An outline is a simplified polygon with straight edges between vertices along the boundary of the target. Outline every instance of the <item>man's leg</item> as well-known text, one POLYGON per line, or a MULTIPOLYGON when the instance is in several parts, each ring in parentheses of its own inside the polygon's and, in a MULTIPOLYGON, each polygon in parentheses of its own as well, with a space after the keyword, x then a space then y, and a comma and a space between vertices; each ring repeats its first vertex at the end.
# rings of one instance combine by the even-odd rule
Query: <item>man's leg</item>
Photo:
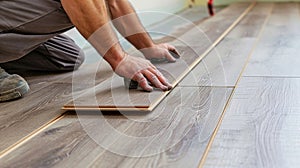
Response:
POLYGON ((8 71, 14 71, 12 72, 21 71, 33 70, 36 71, 72 71, 78 69, 81 64, 83 63, 84 59, 84 54, 80 48, 80 47, 76 45, 72 39, 65 35, 58 35, 41 44, 34 50, 29 53, 25 56, 17 60, 12 61, 5 63, 0 64, 0 68, 1 67, 8 71))
MULTIPOLYGON (((73 27, 73 26, 61 5, 59 0, 46 0, 42 1, 38 0, 23 1, 19 0, 4 0, 0 2, 0 63, 3 63, 4 68, 13 69, 30 69, 42 70, 70 70, 74 67, 76 69, 82 60, 82 53, 78 54, 79 49, 68 39, 58 35, 67 30, 73 27), (70 53, 63 57, 63 53, 70 53), (79 58, 77 63, 74 57, 79 58), (42 60, 46 57, 47 61, 42 60), (72 58, 65 58, 69 56, 72 58), (28 59, 21 59, 24 57, 28 59)), ((29 90, 29 88, 25 80, 20 76, 7 74, 2 68, 0 64, 0 102, 14 99, 20 97, 29 90)))
POLYGON ((43 43, 56 36, 68 30, 73 27, 73 25, 64 11, 59 1, 53 0, 47 0, 43 1, 37 0, 24 1, 16 0, 5 0, 0 2, 0 63, 16 60, 26 55, 37 48, 43 43))
POLYGON ((29 87, 26 81, 20 76, 15 74, 11 75, 4 71, 4 69, 15 72, 30 70, 47 71, 70 71, 78 69, 84 60, 84 54, 80 48, 74 43, 74 41, 65 35, 58 35, 44 43, 43 43, 37 48, 25 56, 20 58, 20 59, 0 64, 0 102, 11 100, 15 99, 20 97, 29 91, 29 87))

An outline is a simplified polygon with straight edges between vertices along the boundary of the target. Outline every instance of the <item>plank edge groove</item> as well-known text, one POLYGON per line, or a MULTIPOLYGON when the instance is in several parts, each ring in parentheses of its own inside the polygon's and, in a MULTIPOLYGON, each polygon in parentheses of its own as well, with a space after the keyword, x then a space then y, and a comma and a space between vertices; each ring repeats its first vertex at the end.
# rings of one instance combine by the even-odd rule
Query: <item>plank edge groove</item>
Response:
POLYGON ((26 136, 21 139, 15 143, 5 149, 0 152, 0 159, 7 155, 28 141, 32 138, 34 137, 58 121, 65 117, 65 113, 62 113, 62 114, 51 120, 43 125, 37 129, 33 131, 26 136))
MULTIPOLYGON (((207 158, 209 152, 211 148, 215 138, 220 128, 225 115, 230 103, 231 102, 237 88, 237 86, 243 76, 243 74, 249 62, 253 52, 257 45, 263 31, 271 15, 272 10, 274 5, 272 5, 267 17, 264 22, 263 26, 262 27, 260 30, 259 34, 257 37, 257 39, 253 47, 252 46, 252 51, 250 52, 242 70, 234 87, 226 104, 220 117, 218 123, 215 128, 207 146, 203 155, 201 159, 198 167, 200 168, 204 167, 205 162, 207 158)), ((252 4, 252 8, 249 11, 256 5, 256 1, 255 0, 252 4)))

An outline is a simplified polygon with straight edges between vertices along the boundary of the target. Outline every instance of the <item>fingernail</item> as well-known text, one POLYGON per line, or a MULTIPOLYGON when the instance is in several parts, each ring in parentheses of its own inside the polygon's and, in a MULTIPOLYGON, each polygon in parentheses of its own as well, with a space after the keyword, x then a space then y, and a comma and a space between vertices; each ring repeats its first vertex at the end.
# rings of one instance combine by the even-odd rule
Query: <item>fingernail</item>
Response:
POLYGON ((165 91, 169 90, 168 89, 168 87, 166 86, 162 86, 162 90, 165 91))
POLYGON ((173 59, 168 61, 170 62, 176 62, 176 59, 172 58, 173 59))
POLYGON ((145 90, 149 92, 152 92, 153 90, 153 88, 149 86, 149 88, 148 86, 145 90))
POLYGON ((173 88, 174 87, 170 84, 169 83, 168 88, 169 90, 173 88))

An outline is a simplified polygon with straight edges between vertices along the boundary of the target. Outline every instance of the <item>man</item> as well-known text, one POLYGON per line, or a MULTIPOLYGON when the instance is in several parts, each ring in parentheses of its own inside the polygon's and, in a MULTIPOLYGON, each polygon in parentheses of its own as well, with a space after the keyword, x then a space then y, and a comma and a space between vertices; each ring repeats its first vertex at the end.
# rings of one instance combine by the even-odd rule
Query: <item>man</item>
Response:
POLYGON ((29 88, 25 80, 18 75, 10 75, 4 70, 28 70, 51 71, 67 71, 76 70, 82 63, 84 59, 84 55, 80 48, 69 37, 60 34, 75 26, 82 35, 86 38, 111 66, 115 73, 121 76, 132 79, 138 82, 140 87, 146 91, 152 91, 153 88, 149 85, 149 81, 154 86, 164 91, 169 90, 171 86, 155 67, 148 60, 135 57, 128 55, 121 47, 110 23, 110 19, 114 20, 113 24, 118 31, 130 42, 138 49, 142 52, 147 59, 165 59, 171 62, 177 61, 168 51, 172 51, 178 54, 174 46, 167 44, 155 44, 145 31, 138 18, 133 8, 127 0, 40 0, 1 0, 0 6, 0 101, 6 101, 18 98, 27 92, 29 88))

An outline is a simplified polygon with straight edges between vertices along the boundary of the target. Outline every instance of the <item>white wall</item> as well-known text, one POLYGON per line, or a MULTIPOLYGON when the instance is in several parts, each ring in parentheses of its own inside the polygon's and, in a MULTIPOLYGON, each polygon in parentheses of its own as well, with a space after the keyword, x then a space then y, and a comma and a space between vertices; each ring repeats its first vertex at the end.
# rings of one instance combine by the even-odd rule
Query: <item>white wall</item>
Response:
POLYGON ((168 12, 172 13, 177 12, 183 9, 187 4, 187 0, 130 0, 130 1, 134 7, 138 10, 147 11, 161 11, 168 12))
MULTIPOLYGON (((137 11, 137 12, 141 13, 145 12, 160 12, 175 13, 180 11, 187 7, 188 3, 188 0, 130 0, 130 1, 137 11)), ((145 16, 146 15, 141 14, 140 17, 144 25, 149 25, 159 21, 166 18, 160 16, 163 16, 159 14, 158 15, 154 15, 150 16, 149 15, 145 16)))
MULTIPOLYGON (((256 1, 254 0, 214 0, 215 5, 227 5, 234 2, 239 2, 248 1, 252 2, 250 1, 256 1)), ((300 2, 300 0, 255 0, 258 2, 300 2)), ((203 0, 195 0, 198 1, 205 1, 203 0)))

